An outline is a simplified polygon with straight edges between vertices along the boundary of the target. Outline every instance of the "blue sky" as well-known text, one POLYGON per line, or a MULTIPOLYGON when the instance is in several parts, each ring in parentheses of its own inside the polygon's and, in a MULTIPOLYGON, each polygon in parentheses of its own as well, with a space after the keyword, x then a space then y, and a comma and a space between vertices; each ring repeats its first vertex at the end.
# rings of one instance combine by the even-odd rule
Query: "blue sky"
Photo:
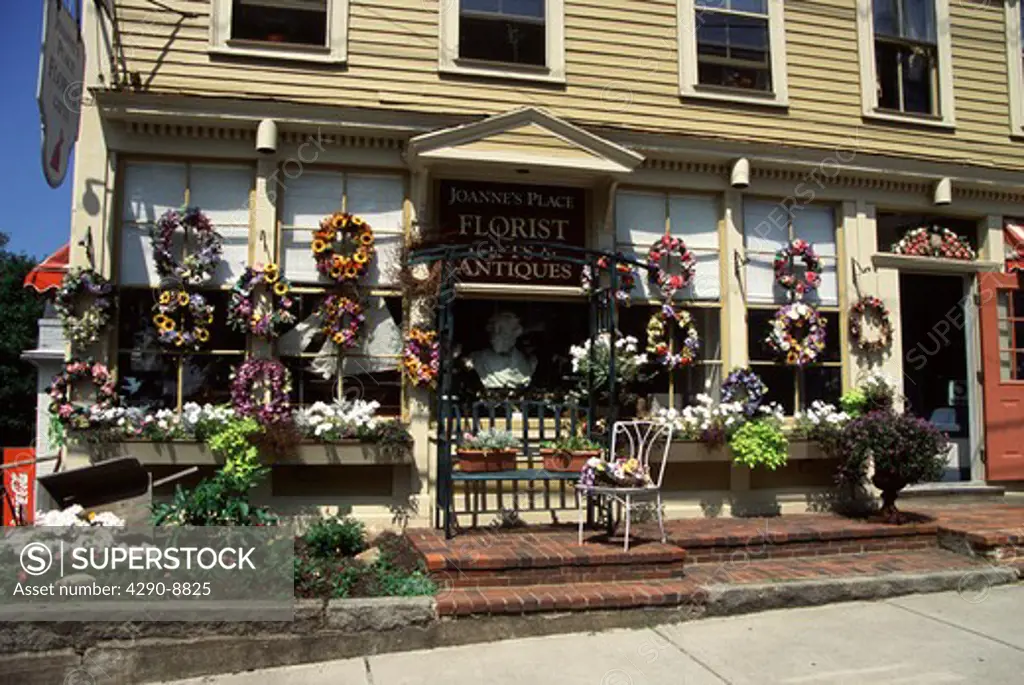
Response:
POLYGON ((62 186, 55 190, 50 188, 44 177, 41 166, 41 136, 36 94, 42 25, 42 0, 4 0, 3 25, 0 29, 0 60, 5 78, 4 106, 0 112, 0 147, 4 157, 2 193, 3 210, 0 214, 0 230, 9 234, 11 239, 8 249, 44 258, 69 240, 70 214, 73 169, 69 171, 62 186))

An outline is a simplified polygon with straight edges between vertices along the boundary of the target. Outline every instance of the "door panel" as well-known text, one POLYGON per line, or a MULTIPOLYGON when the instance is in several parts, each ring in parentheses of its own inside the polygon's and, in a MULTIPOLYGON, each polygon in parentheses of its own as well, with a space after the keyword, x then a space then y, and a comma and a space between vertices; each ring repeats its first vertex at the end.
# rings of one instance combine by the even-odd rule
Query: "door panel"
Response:
POLYGON ((985 415, 985 448, 987 481, 1024 480, 1024 292, 1017 274, 1000 274, 989 273, 980 275, 983 388, 985 415))

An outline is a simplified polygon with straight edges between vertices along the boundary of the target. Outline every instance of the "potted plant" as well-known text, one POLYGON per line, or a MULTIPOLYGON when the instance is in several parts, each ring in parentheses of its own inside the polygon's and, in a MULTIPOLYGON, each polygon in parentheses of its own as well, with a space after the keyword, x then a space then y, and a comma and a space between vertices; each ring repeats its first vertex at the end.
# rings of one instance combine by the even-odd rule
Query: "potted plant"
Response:
POLYGON ((540 453, 543 459, 544 468, 549 471, 562 472, 579 472, 590 458, 601 456, 603 448, 601 444, 584 436, 566 434, 555 440, 542 443, 540 453))
POLYGON ((520 445, 520 439, 509 431, 496 429, 484 429, 474 434, 466 432, 457 450, 460 470, 464 472, 490 472, 516 470, 516 458, 520 445))

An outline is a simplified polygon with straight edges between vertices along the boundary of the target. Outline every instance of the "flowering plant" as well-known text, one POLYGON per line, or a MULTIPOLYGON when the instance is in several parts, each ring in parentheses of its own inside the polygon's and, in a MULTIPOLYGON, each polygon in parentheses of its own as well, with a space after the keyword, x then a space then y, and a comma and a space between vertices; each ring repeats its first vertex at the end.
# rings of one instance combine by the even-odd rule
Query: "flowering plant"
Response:
POLYGON ((687 248, 684 241, 679 238, 666 234, 652 244, 648 254, 648 260, 649 274, 652 280, 657 283, 665 298, 672 298, 676 291, 688 287, 692 281, 696 270, 696 258, 687 248), (674 257, 678 257, 680 264, 680 273, 670 275, 667 270, 674 257))
POLYGON ((355 345, 356 338, 365 320, 365 316, 361 305, 353 300, 338 294, 332 294, 325 299, 318 309, 318 313, 322 321, 321 331, 332 343, 349 349, 355 345))
POLYGON ((434 386, 439 371, 440 355, 440 347, 437 337, 437 332, 424 330, 417 327, 411 327, 408 336, 403 352, 402 368, 410 382, 415 386, 425 385, 434 386))
POLYGON ((317 402, 310 406, 296 411, 295 422, 300 431, 305 437, 327 442, 356 438, 375 431, 379 421, 376 417, 376 413, 380 406, 379 402, 356 399, 337 401, 331 404, 317 402))
POLYGON ((231 401, 236 412, 241 416, 255 418, 263 427, 290 422, 292 417, 288 397, 291 390, 291 374, 280 361, 267 359, 250 359, 237 368, 233 375, 231 390, 231 401))
POLYGON ((34 525, 38 527, 121 527, 125 526, 125 521, 111 512, 96 512, 92 511, 86 512, 81 505, 76 504, 62 510, 40 511, 36 512, 34 525))
POLYGON ((966 239, 949 229, 936 226, 915 228, 909 231, 896 243, 892 247, 893 253, 906 255, 944 258, 971 261, 977 259, 977 254, 966 239))
POLYGON ((521 439, 509 431, 491 428, 479 430, 475 434, 468 432, 464 434, 459 445, 460 449, 481 450, 485 451, 518 449, 521 443, 521 439))
POLYGON ((782 306, 776 313, 768 335, 764 341, 777 354, 783 356, 786 364, 800 366, 814 363, 825 349, 826 335, 826 319, 820 315, 814 307, 801 302, 782 306))
POLYGON ((697 404, 684 407, 681 411, 674 408, 663 408, 659 410, 657 416, 660 421, 671 423, 674 436, 684 440, 697 440, 707 443, 711 448, 724 444, 730 434, 747 419, 743 403, 736 401, 725 401, 717 404, 713 398, 703 392, 696 396, 697 404))
POLYGON ((232 290, 227 319, 229 326, 242 333, 250 333, 258 337, 269 340, 277 337, 285 326, 292 324, 297 320, 294 313, 295 301, 291 296, 291 286, 288 280, 281 277, 278 265, 272 263, 260 268, 247 267, 236 282, 232 290), (257 304, 257 290, 258 286, 266 286, 269 302, 265 307, 257 304))
POLYGON ((157 303, 152 308, 154 315, 152 319, 158 331, 158 340, 164 345, 179 348, 197 350, 210 340, 210 332, 208 327, 214 320, 214 306, 208 303, 202 294, 173 289, 160 292, 157 303))
POLYGON ((811 244, 804 240, 798 238, 776 253, 773 265, 776 283, 785 289, 794 292, 799 300, 807 292, 816 290, 821 282, 821 266, 820 261, 811 244), (793 263, 796 258, 802 259, 805 267, 805 273, 803 279, 798 279, 794 272, 793 263))
POLYGON ((163 278, 173 278, 188 286, 200 286, 211 278, 220 260, 223 247, 223 239, 214 229, 208 217, 198 207, 188 207, 183 210, 168 210, 158 220, 151 235, 151 240, 157 274, 163 278), (172 253, 173 235, 180 227, 187 235, 190 230, 195 232, 197 237, 198 251, 188 255, 180 264, 172 253))
POLYGON ((695 360, 700 347, 700 339, 690 313, 674 306, 669 302, 664 302, 659 312, 652 314, 647 325, 647 333, 648 339, 646 352, 668 369, 672 370, 691 365, 695 360), (672 352, 669 343, 669 333, 665 322, 674 321, 683 334, 683 342, 678 352, 672 352))
MULTIPOLYGON (((605 388, 609 385, 609 363, 611 355, 611 336, 608 332, 600 334, 593 346, 593 360, 591 360, 591 339, 586 340, 583 344, 570 347, 572 371, 580 377, 579 383, 582 390, 589 391, 605 388), (594 386, 590 387, 590 375, 593 371, 594 386)), ((638 340, 633 336, 619 336, 615 339, 615 362, 616 382, 624 384, 636 380, 640 370, 648 361, 646 355, 638 353, 638 340)))
POLYGON ((749 418, 755 415, 768 391, 767 386, 757 374, 749 368, 739 368, 732 371, 725 379, 722 385, 721 392, 722 403, 728 403, 737 402, 741 404, 742 413, 749 418))
POLYGON ((893 333, 893 328, 888 310, 884 304, 878 297, 867 296, 862 298, 851 307, 849 318, 849 324, 850 336, 858 347, 865 352, 874 353, 882 351, 891 345, 893 333), (862 324, 863 319, 868 316, 872 316, 877 321, 880 328, 880 337, 873 339, 866 339, 862 324))
MULTIPOLYGON (((615 266, 617 273, 617 286, 614 295, 617 300, 628 305, 631 293, 636 283, 635 273, 628 263, 617 261, 615 266)), ((595 277, 588 263, 582 267, 581 276, 581 287, 585 293, 590 294, 593 290, 595 277)), ((602 274, 609 273, 609 257, 601 256, 596 261, 595 265, 596 277, 600 278, 602 274)))
POLYGON ((115 302, 112 296, 114 287, 106 278, 90 269, 74 268, 66 273, 54 300, 54 306, 62 325, 65 337, 74 346, 85 347, 98 341, 101 333, 110 322, 115 302), (89 298, 83 311, 78 313, 80 301, 83 296, 89 298))
POLYGON ((66 362, 62 371, 54 377, 47 391, 51 400, 49 410, 65 429, 84 430, 93 427, 92 411, 105 409, 115 406, 118 402, 115 379, 104 364, 73 359, 66 362), (76 405, 71 398, 72 385, 81 380, 90 380, 95 388, 96 398, 91 407, 76 405))
POLYGON ((337 212, 321 220, 319 228, 313 232, 312 249, 317 270, 323 275, 338 283, 356 280, 364 273, 375 252, 374 243, 374 236, 371 226, 359 217, 347 213, 337 212))

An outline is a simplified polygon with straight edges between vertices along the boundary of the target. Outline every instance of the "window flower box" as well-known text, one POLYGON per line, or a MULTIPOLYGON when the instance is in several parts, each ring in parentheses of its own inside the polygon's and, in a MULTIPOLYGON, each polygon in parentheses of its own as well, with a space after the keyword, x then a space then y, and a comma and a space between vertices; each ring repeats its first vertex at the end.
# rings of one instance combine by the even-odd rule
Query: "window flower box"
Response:
MULTIPOLYGON (((275 464, 300 465, 373 465, 404 464, 413 463, 411 444, 378 443, 353 440, 345 440, 336 442, 324 443, 304 442, 297 445, 293 454, 271 460, 275 464)), ((205 443, 194 441, 126 441, 100 444, 90 444, 81 446, 93 463, 120 457, 134 457, 144 465, 157 466, 219 466, 223 464, 222 460, 216 457, 205 443)))
MULTIPOLYGON (((669 451, 668 460, 672 462, 691 463, 714 462, 733 462, 733 456, 727 445, 712 448, 702 441, 673 441, 669 451)), ((827 459, 828 457, 817 442, 804 440, 796 440, 790 439, 788 461, 794 461, 827 459)))

